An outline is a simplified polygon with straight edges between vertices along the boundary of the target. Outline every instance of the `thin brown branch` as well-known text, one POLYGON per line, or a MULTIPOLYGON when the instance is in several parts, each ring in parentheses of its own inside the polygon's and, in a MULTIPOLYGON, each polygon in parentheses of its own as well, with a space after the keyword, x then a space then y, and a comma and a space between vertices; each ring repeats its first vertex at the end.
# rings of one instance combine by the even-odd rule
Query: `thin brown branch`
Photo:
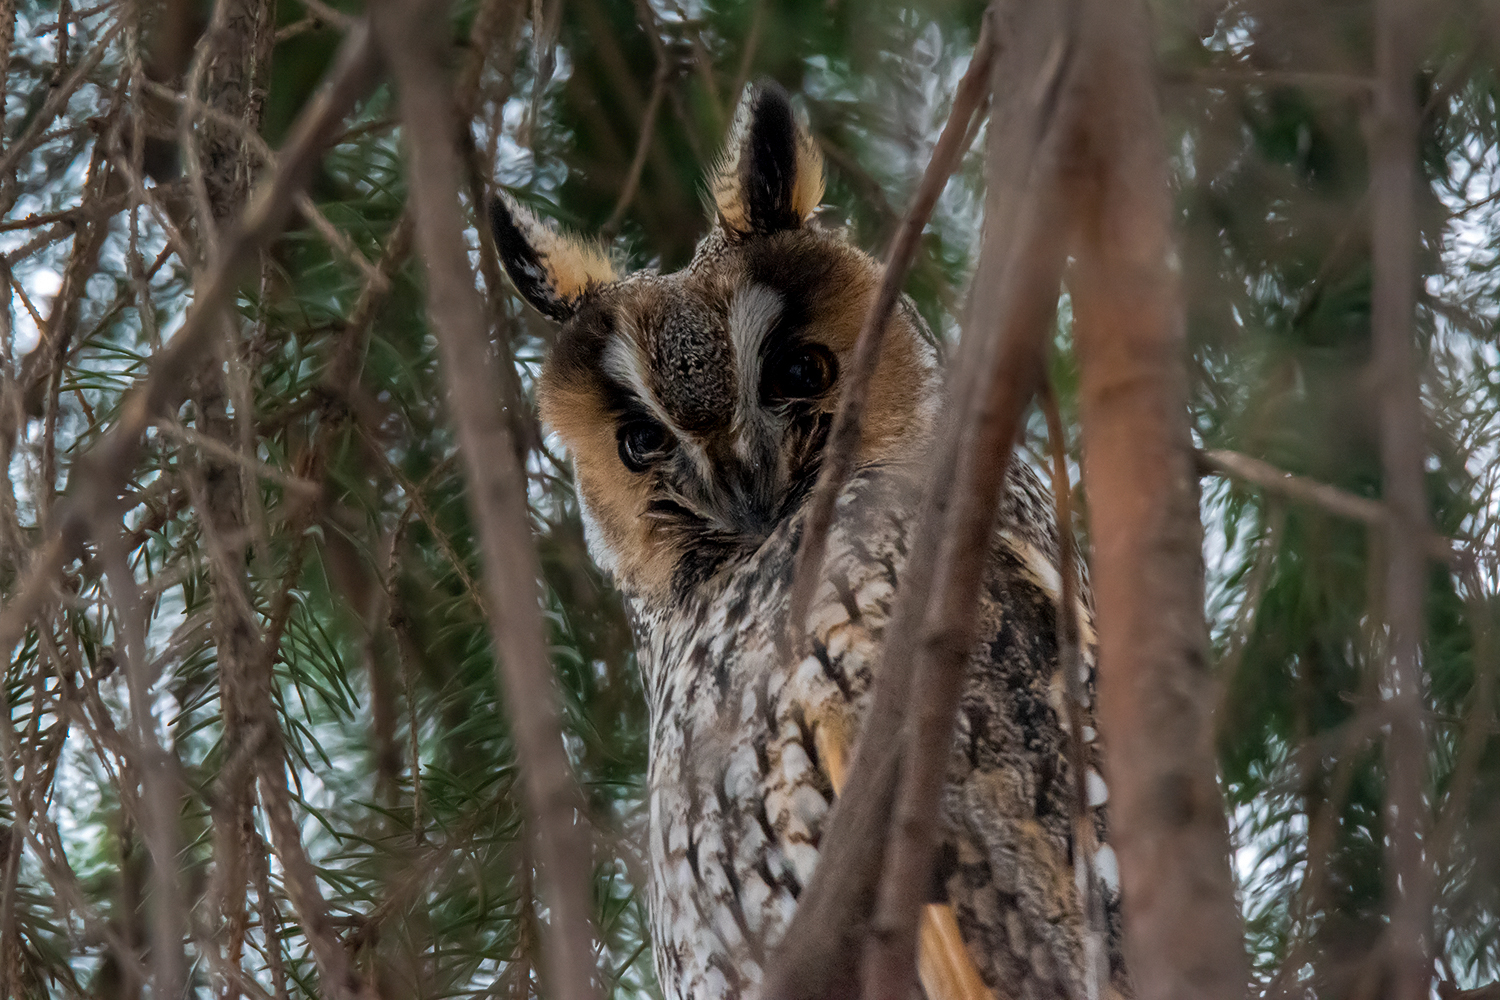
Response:
POLYGON ((253 879, 257 897, 257 907, 264 939, 265 956, 271 977, 273 996, 279 1000, 287 998, 286 977, 281 947, 280 916, 270 887, 269 868, 269 847, 257 834, 252 864, 253 879))
MULTIPOLYGON (((1197 461, 1201 471, 1253 484, 1273 494, 1324 510, 1335 515, 1383 529, 1390 523, 1391 514, 1385 503, 1352 493, 1339 487, 1287 472, 1268 462, 1237 452, 1221 449, 1197 451, 1197 461)), ((1450 564, 1456 557, 1458 541, 1429 533, 1426 548, 1428 558, 1450 564)))
MULTIPOLYGON (((17 376, 21 385, 24 407, 33 415, 41 414, 43 395, 49 383, 56 384, 75 332, 87 281, 97 272, 100 253, 108 232, 107 218, 100 212, 92 212, 87 223, 77 230, 61 286, 51 304, 46 324, 39 329, 40 342, 21 362, 17 376)), ((101 143, 91 155, 89 175, 84 196, 86 205, 98 204, 109 186, 110 174, 101 143)))
POLYGON ((1428 754, 1420 650, 1423 637, 1429 527, 1425 481, 1424 421, 1413 344, 1419 237, 1415 199, 1420 119, 1412 83, 1417 71, 1420 31, 1414 6, 1404 0, 1382 0, 1376 6, 1375 42, 1377 85, 1370 123, 1372 276, 1371 329, 1378 386, 1383 497, 1390 515, 1385 536, 1384 615, 1387 631, 1382 688, 1392 717, 1386 741, 1386 878, 1389 919, 1385 952, 1395 1000, 1425 1000, 1430 991, 1433 871, 1423 846, 1428 832, 1425 793, 1428 754))
POLYGON ((1128 964, 1138 995, 1161 998, 1240 998, 1249 979, 1242 924, 1229 863, 1229 840, 1215 766, 1213 679, 1208 672, 1208 633, 1203 614, 1203 568, 1195 461, 1187 422, 1184 324, 1172 267, 1171 208, 1163 132, 1151 74, 1150 40, 1144 4, 1089 0, 1078 60, 1087 69, 1085 127, 1077 154, 1074 198, 1081 227, 1071 279, 1079 360, 1086 484, 1090 505, 1099 636, 1099 711, 1111 805, 1110 831, 1121 874, 1128 964))
POLYGON ((952 111, 917 189, 888 250, 882 281, 856 341, 854 356, 843 382, 838 408, 823 454, 823 464, 808 505, 789 601, 784 659, 795 654, 805 629, 806 616, 821 571, 836 502, 859 457, 868 390, 878 362, 889 322, 907 275, 919 249, 922 233, 951 174, 956 170, 967 147, 963 143, 971 119, 986 97, 995 49, 994 37, 986 18, 969 67, 955 94, 952 111))
POLYGON ((750 29, 744 41, 736 73, 729 93, 733 99, 738 99, 750 78, 751 71, 760 46, 766 13, 767 0, 754 0, 750 29))
POLYGON ((383 51, 397 81, 410 175, 417 244, 426 263, 428 312, 438 340, 450 407, 467 471, 469 504, 479 535, 491 608, 491 635, 511 724, 553 921, 546 939, 551 994, 565 1000, 585 1000, 597 996, 592 931, 592 859, 583 817, 584 800, 574 780, 561 735, 561 721, 537 590, 540 569, 528 522, 524 472, 516 456, 514 438, 496 403, 505 397, 489 351, 483 305, 468 256, 459 197, 463 177, 453 96, 443 72, 448 5, 430 0, 383 0, 371 9, 383 51))
POLYGON ((111 215, 125 207, 129 200, 128 194, 118 194, 104 199, 88 199, 78 205, 54 212, 32 213, 22 218, 0 221, 0 232, 9 232, 30 229, 60 223, 75 229, 79 224, 111 215))
MULTIPOLYGON (((64 109, 71 98, 97 68, 126 23, 126 17, 116 19, 103 33, 83 61, 77 65, 60 86, 51 89, 41 107, 31 119, 25 131, 0 154, 0 185, 8 187, 21 157, 30 151, 45 134, 53 119, 64 109)), ((4 204, 9 205, 8 197, 4 204)))
POLYGON ((368 31, 362 24, 348 36, 322 88, 296 122, 275 173, 259 190, 212 265, 198 282, 191 312, 168 346, 154 356, 151 371, 122 401, 116 425, 74 465, 70 494, 52 512, 45 542, 38 547, 12 600, 0 615, 0 652, 7 658, 32 619, 53 592, 62 567, 80 554, 98 513, 112 508, 140 453, 142 435, 161 415, 174 409, 187 396, 189 381, 206 359, 219 333, 223 310, 231 303, 241 273, 281 230, 290 214, 293 197, 306 185, 344 116, 376 86, 379 66, 368 31))
POLYGON ((284 871, 284 884, 318 966, 322 989, 334 997, 352 1000, 375 1000, 379 994, 367 978, 360 977, 350 964, 348 952, 330 922, 326 903, 317 884, 316 871, 301 842, 300 832, 292 814, 283 761, 279 755, 262 754, 259 778, 263 810, 277 855, 284 871))
POLYGON ((223 441, 185 426, 174 420, 162 420, 157 425, 162 435, 183 445, 193 447, 223 463, 229 463, 285 488, 290 492, 306 498, 315 498, 320 492, 319 484, 311 479, 288 474, 279 468, 235 449, 223 441))
POLYGON ((30 790, 22 790, 18 777, 19 768, 12 763, 21 760, 12 726, 0 724, 0 755, 7 765, 0 769, 0 780, 4 785, 15 819, 15 829, 23 832, 24 838, 54 893, 60 912, 78 914, 87 933, 104 942, 119 958, 127 985, 143 987, 150 979, 135 950, 126 943, 117 927, 93 913, 77 874, 68 863, 58 831, 34 785, 30 790))
POLYGON ((124 639, 122 646, 130 708, 132 764, 141 783, 141 814, 137 817, 151 860, 151 905, 150 909, 152 984, 156 996, 181 997, 186 980, 187 964, 183 944, 186 911, 179 876, 180 833, 178 827, 180 808, 173 774, 176 762, 160 742, 151 694, 154 678, 150 676, 146 644, 147 608, 115 526, 100 524, 98 534, 102 557, 108 576, 117 628, 124 639))
POLYGON ((1220 449, 1198 451, 1197 458, 1201 468, 1205 471, 1256 485, 1270 492, 1326 511, 1341 517, 1380 527, 1388 523, 1389 515, 1385 505, 1379 501, 1359 496, 1337 487, 1287 472, 1267 462, 1241 453, 1220 449))

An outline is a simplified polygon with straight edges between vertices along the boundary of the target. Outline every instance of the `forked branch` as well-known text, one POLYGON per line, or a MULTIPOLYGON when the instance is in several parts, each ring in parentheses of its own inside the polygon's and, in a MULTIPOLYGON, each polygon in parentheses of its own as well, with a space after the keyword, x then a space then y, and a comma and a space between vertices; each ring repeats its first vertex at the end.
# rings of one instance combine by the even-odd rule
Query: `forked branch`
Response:
POLYGON ((242 273, 285 226, 297 193, 304 190, 347 113, 376 87, 380 67, 367 27, 361 25, 350 31, 323 87, 298 118, 272 177, 256 192, 244 216, 221 243, 218 254, 195 285, 193 305, 181 329, 153 359, 150 372, 124 397, 115 426, 92 448, 74 463, 68 496, 54 508, 45 543, 38 548, 13 599, 0 615, 0 654, 8 657, 32 620, 53 594, 63 567, 80 554, 96 523, 105 523, 140 455, 143 434, 160 416, 175 409, 187 395, 190 380, 205 363, 220 334, 223 312, 232 302, 242 273))
MULTIPOLYGON (((853 766, 822 838, 819 864, 769 970, 764 995, 779 1000, 859 996, 858 962, 869 940, 864 989, 902 997, 912 988, 916 925, 930 870, 936 807, 952 733, 954 704, 972 639, 973 611, 1012 441, 1035 387, 1057 299, 1066 225, 1056 178, 1062 123, 1056 100, 1071 64, 1053 57, 1053 35, 1064 30, 1048 5, 1005 12, 1014 22, 996 46, 1014 55, 970 97, 975 107, 992 85, 998 109, 986 161, 990 172, 986 235, 957 369, 956 417, 941 430, 941 440, 908 559, 878 665, 873 703, 862 720, 853 766)), ((894 249, 882 300, 893 305, 898 289, 894 264, 902 258, 894 249)), ((879 336, 887 319, 873 311, 861 338, 879 336)), ((851 385, 843 402, 858 419, 862 389, 851 385)), ((801 556, 815 583, 819 556, 806 549, 801 556)), ((836 491, 842 480, 825 467, 826 488, 836 491)), ((958 146, 964 133, 954 118, 949 127, 958 146)), ((910 244, 912 248, 919 227, 902 229, 910 244)))

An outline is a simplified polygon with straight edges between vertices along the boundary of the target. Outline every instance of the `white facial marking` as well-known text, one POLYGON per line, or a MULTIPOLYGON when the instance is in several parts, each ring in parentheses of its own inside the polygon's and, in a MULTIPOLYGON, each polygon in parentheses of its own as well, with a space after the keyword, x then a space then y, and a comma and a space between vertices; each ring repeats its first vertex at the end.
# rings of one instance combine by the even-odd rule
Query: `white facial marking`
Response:
POLYGON ((665 426, 677 432, 666 412, 649 387, 647 376, 647 363, 629 327, 611 337, 603 353, 603 368, 608 375, 625 386, 654 417, 665 426))
POLYGON ((618 557, 601 528, 588 501, 584 497, 580 490, 579 499, 580 515, 584 532, 586 545, 590 554, 604 574, 612 580, 617 579, 618 569, 618 557))
POLYGON ((764 341, 774 327, 782 311, 782 299, 777 293, 762 285, 750 284, 738 290, 731 302, 728 319, 729 331, 736 361, 739 401, 736 421, 735 447, 742 459, 749 460, 747 437, 742 430, 746 423, 757 418, 759 414, 760 373, 764 341))
POLYGON ((661 403, 651 390, 647 378, 648 365, 628 320, 621 322, 625 329, 612 337, 604 350, 602 364, 606 373, 628 389, 648 411, 650 415, 670 431, 677 440, 679 447, 692 458, 701 476, 707 479, 712 477, 712 465, 706 452, 694 439, 674 423, 661 403))

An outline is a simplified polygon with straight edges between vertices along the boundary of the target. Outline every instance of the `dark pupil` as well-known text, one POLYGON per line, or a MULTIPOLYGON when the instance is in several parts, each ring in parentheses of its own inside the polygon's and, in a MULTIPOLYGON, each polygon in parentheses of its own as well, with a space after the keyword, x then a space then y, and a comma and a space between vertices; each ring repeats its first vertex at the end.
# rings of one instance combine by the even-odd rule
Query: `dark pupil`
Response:
POLYGON ((818 349, 805 348, 791 355, 784 363, 774 382, 774 394, 785 399, 803 399, 818 395, 826 389, 831 381, 829 360, 818 349))
POLYGON ((629 423, 621 429, 619 436, 619 448, 622 461, 634 471, 642 471, 654 455, 664 447, 666 440, 665 429, 655 422, 642 420, 629 423))

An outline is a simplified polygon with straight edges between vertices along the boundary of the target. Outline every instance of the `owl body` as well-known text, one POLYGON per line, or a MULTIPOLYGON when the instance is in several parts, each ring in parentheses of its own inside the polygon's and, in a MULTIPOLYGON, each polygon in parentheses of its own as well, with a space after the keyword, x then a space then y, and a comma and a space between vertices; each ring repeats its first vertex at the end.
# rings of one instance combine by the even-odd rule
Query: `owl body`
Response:
MULTIPOLYGON (((784 614, 802 522, 794 517, 747 558, 728 566, 702 587, 697 601, 665 614, 630 605, 651 706, 651 747, 648 779, 652 933, 659 978, 673 997, 724 998, 749 996, 816 865, 818 841, 835 795, 826 757, 829 747, 851 742, 869 700, 879 646, 899 586, 919 494, 915 469, 885 466, 864 471, 845 489, 830 537, 826 577, 809 614, 810 654, 795 663, 782 663, 774 645, 784 614)), ((1082 964, 1083 915, 1077 905, 1070 843, 1071 779, 1059 716, 1063 708, 1054 637, 1055 553, 1041 486, 1027 469, 1012 478, 981 599, 982 640, 972 653, 949 769, 934 900, 952 903, 980 975, 1017 998, 1067 996, 1082 964)))
MULTIPOLYGON (((625 597, 650 707, 647 844, 651 935, 658 976, 669 998, 732 1000, 752 995, 815 867, 826 820, 871 694, 881 641, 901 583, 943 395, 943 372, 931 337, 908 302, 893 316, 876 368, 853 476, 838 501, 800 660, 786 662, 778 651, 808 496, 818 473, 842 378, 881 274, 877 261, 808 221, 823 191, 818 152, 779 88, 762 86, 748 92, 714 177, 715 224, 687 269, 621 275, 600 249, 552 230, 503 197, 492 208, 496 246, 521 295, 563 325, 538 387, 543 418, 571 453, 590 552, 625 597)), ((1103 944, 1087 932, 1079 862, 1104 836, 1102 780, 1090 769, 1091 815, 1077 824, 1056 633, 1060 581, 1051 503, 1037 477, 1017 461, 1010 472, 987 563, 978 630, 953 737, 931 901, 955 920, 967 960, 991 991, 1016 998, 1085 997, 1090 947, 1103 947, 1115 993, 1129 994, 1119 954, 1113 887, 1100 885, 1112 931, 1103 944)), ((1095 867, 1108 876, 1107 847, 1095 867)))

